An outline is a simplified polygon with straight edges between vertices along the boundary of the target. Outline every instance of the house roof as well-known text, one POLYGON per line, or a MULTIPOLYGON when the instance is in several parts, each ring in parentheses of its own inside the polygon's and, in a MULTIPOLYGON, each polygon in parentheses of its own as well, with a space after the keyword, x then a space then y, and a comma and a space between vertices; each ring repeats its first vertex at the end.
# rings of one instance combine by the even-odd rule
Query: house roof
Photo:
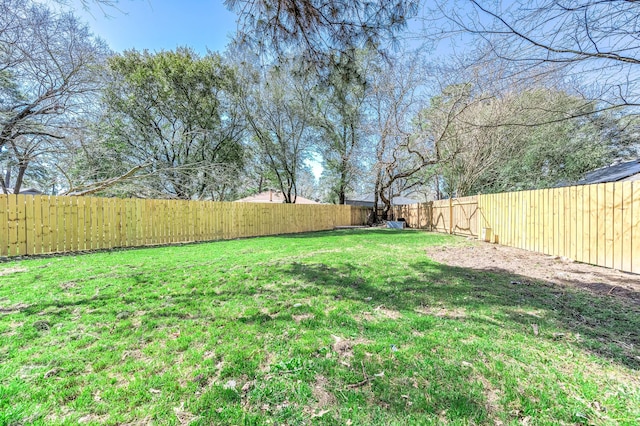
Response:
MULTIPOLYGON (((26 189, 20 190, 18 194, 23 195, 41 195, 44 194, 40 191, 36 189, 32 188, 28 188, 26 189)), ((9 194, 13 194, 13 190, 9 188, 7 188, 7 193, 9 194)))
MULTIPOLYGON (((415 204, 420 202, 410 198, 399 196, 397 196, 392 198, 392 205, 402 205, 415 204)), ((366 196, 359 196, 349 197, 346 201, 356 202, 369 203, 373 204, 374 200, 374 195, 368 195, 366 196)), ((381 199, 378 199, 378 205, 382 205, 381 199)))
POLYGON ((582 179, 577 182, 578 185, 602 183, 619 181, 633 175, 640 173, 640 159, 616 164, 598 169, 587 173, 582 179))
MULTIPOLYGON (((266 191, 261 193, 236 200, 234 202, 264 203, 273 203, 280 204, 284 202, 284 197, 281 191, 266 191)), ((317 202, 297 195, 295 203, 298 204, 321 204, 317 202)))

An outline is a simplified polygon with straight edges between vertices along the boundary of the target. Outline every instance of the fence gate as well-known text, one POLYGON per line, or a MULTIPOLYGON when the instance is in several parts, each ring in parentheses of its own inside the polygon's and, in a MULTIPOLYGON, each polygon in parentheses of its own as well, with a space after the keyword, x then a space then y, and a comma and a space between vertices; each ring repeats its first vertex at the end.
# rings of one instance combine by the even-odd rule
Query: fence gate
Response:
POLYGON ((404 218, 409 227, 419 229, 427 229, 439 232, 468 236, 478 237, 478 196, 471 196, 455 199, 441 200, 425 203, 409 205, 399 206, 394 207, 393 213, 395 218, 404 218))

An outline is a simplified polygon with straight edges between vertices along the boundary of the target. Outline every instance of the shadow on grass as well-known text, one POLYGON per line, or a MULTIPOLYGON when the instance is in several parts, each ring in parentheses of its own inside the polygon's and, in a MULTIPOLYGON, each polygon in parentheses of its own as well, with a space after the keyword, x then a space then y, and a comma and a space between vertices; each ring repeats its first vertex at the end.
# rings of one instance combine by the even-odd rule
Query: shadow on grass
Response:
MULTIPOLYGON (((590 292, 561 286, 554 283, 538 281, 496 268, 491 272, 438 264, 434 262, 425 261, 411 264, 411 278, 383 274, 375 278, 375 283, 363 278, 365 271, 356 265, 348 263, 336 268, 320 264, 293 263, 285 272, 313 284, 322 291, 332 291, 339 298, 347 298, 360 301, 370 298, 373 304, 379 304, 391 309, 412 311, 435 306, 444 306, 451 309, 502 311, 507 318, 505 325, 515 330, 531 332, 533 324, 541 330, 558 329, 574 336, 574 343, 593 354, 622 364, 640 371, 640 309, 635 305, 621 302, 614 297, 594 294, 590 292)), ((540 333, 541 338, 560 340, 566 337, 561 333, 540 333)), ((469 317, 470 322, 482 319, 469 317)), ((310 293, 319 289, 309 288, 310 293)))
MULTIPOLYGON (((500 311, 506 327, 511 327, 515 331, 531 331, 534 324, 542 331, 552 329, 574 335, 571 343, 602 357, 640 371, 640 309, 637 304, 621 302, 617 297, 562 286, 550 282, 538 281, 497 268, 491 271, 477 270, 440 264, 426 260, 408 264, 402 276, 397 275, 398 268, 373 268, 345 261, 333 266, 303 261, 269 266, 272 270, 257 281, 240 281, 238 285, 220 288, 214 283, 198 283, 181 291, 164 291, 163 305, 172 300, 170 305, 152 309, 147 307, 159 302, 148 291, 158 284, 154 282, 139 282, 138 277, 131 277, 133 290, 122 295, 116 289, 97 295, 67 300, 49 300, 27 306, 7 307, 6 313, 21 312, 28 315, 35 315, 52 308, 58 308, 51 315, 68 316, 71 308, 85 305, 115 317, 125 310, 149 310, 148 315, 165 318, 189 319, 185 311, 196 317, 206 316, 204 307, 192 305, 195 297, 217 303, 232 298, 261 297, 279 301, 291 301, 293 296, 312 298, 323 293, 338 299, 349 299, 360 302, 371 297, 371 304, 397 310, 432 310, 436 307, 474 311, 500 311), (267 286, 279 274, 293 278, 292 283, 285 282, 267 286), (109 312, 112 299, 116 301, 116 311, 109 312)), ((243 320, 255 323, 270 323, 274 319, 261 312, 243 320)), ((390 235, 388 230, 349 231, 347 235, 372 233, 390 235)), ((540 338, 560 340, 566 338, 557 334, 542 332, 540 338)), ((328 232, 280 238, 306 238, 325 237, 328 232)), ((467 321, 481 321, 480 316, 469 315, 467 321)), ((410 237, 413 233, 396 234, 410 237)))
POLYGON ((424 230, 417 230, 407 229, 403 230, 397 229, 391 229, 376 227, 369 227, 371 228, 349 229, 340 229, 303 233, 283 234, 277 235, 278 238, 289 239, 307 239, 325 237, 328 235, 343 235, 352 237, 367 235, 383 235, 388 236, 391 234, 399 235, 404 234, 408 236, 416 232, 424 233, 424 230))

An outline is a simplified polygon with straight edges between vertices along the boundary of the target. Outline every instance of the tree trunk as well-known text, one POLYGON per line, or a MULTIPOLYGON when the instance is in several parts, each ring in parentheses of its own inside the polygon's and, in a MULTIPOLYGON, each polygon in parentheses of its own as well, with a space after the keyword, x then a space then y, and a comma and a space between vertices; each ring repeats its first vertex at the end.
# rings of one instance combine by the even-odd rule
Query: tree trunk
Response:
POLYGON ((28 162, 20 162, 17 176, 13 191, 14 194, 18 194, 20 191, 23 181, 26 170, 27 170, 28 162))
POLYGON ((264 178, 262 174, 261 174, 259 179, 258 186, 258 193, 262 193, 263 191, 263 184, 264 178))
POLYGON ((339 199, 338 204, 342 205, 346 204, 346 196, 345 191, 346 193, 347 179, 347 169, 348 165, 344 160, 341 165, 340 178, 339 188, 338 195, 339 199))
POLYGON ((376 181, 374 191, 373 213, 373 222, 376 223, 378 222, 378 202, 379 198, 380 182, 380 178, 379 173, 376 178, 376 181))
POLYGON ((390 186, 386 187, 381 187, 379 191, 379 195, 384 205, 382 215, 382 220, 389 220, 389 212, 391 208, 392 196, 390 189, 390 186), (384 193, 384 192, 387 188, 390 192, 389 197, 387 198, 384 193))
POLYGON ((4 179, 0 179, 2 190, 4 194, 8 194, 8 189, 7 189, 10 184, 11 174, 11 167, 9 166, 8 165, 7 170, 4 179))

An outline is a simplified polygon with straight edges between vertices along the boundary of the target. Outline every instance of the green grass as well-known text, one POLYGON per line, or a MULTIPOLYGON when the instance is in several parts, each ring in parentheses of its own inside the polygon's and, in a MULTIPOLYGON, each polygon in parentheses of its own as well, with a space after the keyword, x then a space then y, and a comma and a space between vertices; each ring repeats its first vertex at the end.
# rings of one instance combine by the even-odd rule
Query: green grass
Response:
POLYGON ((338 425, 499 424, 640 424, 640 314, 637 306, 619 304, 614 299, 558 288, 548 284, 512 285, 519 277, 440 265, 428 259, 423 251, 428 245, 465 244, 463 239, 412 231, 363 230, 330 232, 25 260, 0 264, 0 424, 135 423, 172 424, 334 424, 338 425))

